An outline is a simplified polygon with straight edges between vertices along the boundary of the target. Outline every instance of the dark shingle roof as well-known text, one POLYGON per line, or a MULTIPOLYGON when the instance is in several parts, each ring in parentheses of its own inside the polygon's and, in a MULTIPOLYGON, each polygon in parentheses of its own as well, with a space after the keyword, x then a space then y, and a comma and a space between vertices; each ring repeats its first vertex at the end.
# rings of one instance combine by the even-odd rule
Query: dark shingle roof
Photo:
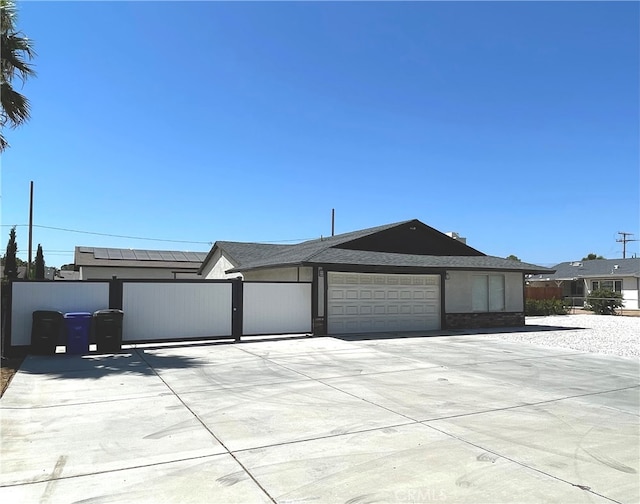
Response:
POLYGON ((591 260, 567 262, 560 263, 552 268, 556 273, 537 275, 528 278, 529 281, 560 280, 568 280, 580 278, 598 278, 614 276, 619 277, 640 277, 640 258, 629 258, 625 259, 611 259, 591 260))
MULTIPOLYGON (((218 241, 214 245, 204 260, 198 274, 202 273, 203 269, 217 248, 222 249, 236 265, 237 268, 250 269, 268 266, 281 266, 301 263, 307 260, 316 253, 329 247, 341 244, 359 238, 392 228, 410 221, 404 221, 396 223, 384 225, 328 237, 324 237, 291 245, 218 241)), ((240 271, 236 269, 232 271, 240 271)))
POLYGON ((222 249, 236 266, 228 272, 240 272, 254 269, 306 265, 350 265, 397 268, 433 268, 502 270, 519 271, 525 273, 551 273, 552 270, 535 265, 488 256, 443 256, 408 254, 337 248, 338 246, 357 239, 391 229, 414 221, 405 221, 324 238, 308 241, 293 245, 279 245, 217 241, 200 269, 200 274, 216 248, 222 249))
MULTIPOLYGON (((213 250, 217 247, 225 251, 225 252, 234 263, 238 264, 245 264, 265 260, 286 249, 289 245, 284 245, 257 243, 250 243, 223 241, 219 241, 214 244, 213 250)), ((203 264, 207 262, 206 259, 203 264)))
POLYGON ((314 262, 321 264, 331 264, 371 266, 412 267, 459 269, 488 270, 506 270, 526 272, 545 271, 553 271, 546 268, 531 264, 518 261, 514 261, 492 256, 436 256, 401 254, 381 252, 357 251, 338 249, 327 249, 314 257, 314 262))

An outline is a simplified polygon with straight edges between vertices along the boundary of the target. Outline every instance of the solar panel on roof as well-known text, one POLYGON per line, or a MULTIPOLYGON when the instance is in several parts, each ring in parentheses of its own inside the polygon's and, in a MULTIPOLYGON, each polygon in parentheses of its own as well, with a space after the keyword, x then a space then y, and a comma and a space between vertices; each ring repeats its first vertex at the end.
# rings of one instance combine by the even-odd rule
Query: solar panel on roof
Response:
POLYGON ((208 253, 192 252, 187 252, 185 253, 184 253, 188 261, 193 262, 201 262, 206 258, 207 254, 208 253))
POLYGON ((128 260, 134 260, 137 258, 136 257, 133 250, 130 250, 124 249, 120 252, 122 252, 122 258, 128 260))
POLYGON ((147 251, 145 250, 134 250, 135 255, 138 260, 149 260, 149 256, 147 251))
POLYGON ((191 252, 175 251, 153 250, 142 250, 96 247, 77 247, 77 250, 82 253, 93 253, 95 259, 112 260, 158 261, 177 262, 202 262, 207 256, 207 252, 191 252))
POLYGON ((185 253, 177 251, 173 253, 174 257, 174 260, 178 262, 185 262, 189 261, 188 257, 185 253))
POLYGON ((108 249, 106 250, 108 258, 114 260, 120 260, 122 259, 122 255, 121 250, 117 249, 108 249))
POLYGON ((95 248, 93 249, 94 257, 97 259, 108 259, 108 253, 106 249, 104 248, 95 248))
POLYGON ((162 255, 157 251, 147 251, 148 255, 150 260, 163 260, 162 257, 162 255))
POLYGON ((169 251, 159 251, 159 253, 162 258, 162 260, 167 261, 174 261, 175 259, 173 253, 169 251))

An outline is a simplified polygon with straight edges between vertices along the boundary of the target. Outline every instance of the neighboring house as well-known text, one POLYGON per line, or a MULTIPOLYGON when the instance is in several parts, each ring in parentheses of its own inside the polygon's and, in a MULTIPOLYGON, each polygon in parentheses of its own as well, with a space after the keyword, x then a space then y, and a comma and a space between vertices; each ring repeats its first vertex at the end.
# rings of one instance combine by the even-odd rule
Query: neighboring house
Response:
POLYGON ((457 239, 457 235, 448 236, 415 219, 402 222, 309 241, 293 245, 281 245, 219 241, 215 243, 198 272, 206 279, 241 278, 245 280, 311 282, 313 295, 312 308, 313 327, 316 334, 399 331, 500 326, 524 326, 524 274, 552 274, 553 270, 526 263, 488 256, 457 239))
POLYGON ((628 258, 626 259, 602 259, 566 262, 561 263, 553 267, 556 273, 532 275, 526 278, 527 284, 532 287, 542 287, 557 286, 563 288, 563 297, 572 299, 574 305, 580 306, 584 303, 584 299, 594 290, 601 289, 607 289, 623 294, 624 308, 631 309, 639 309, 640 273, 640 258, 628 258))
POLYGON ((150 279, 196 279, 200 278, 197 273, 206 255, 204 252, 191 252, 156 250, 142 250, 77 246, 75 250, 74 258, 75 268, 79 273, 79 279, 83 280, 121 278, 150 279))
POLYGON ((57 270, 54 280, 61 281, 75 281, 80 280, 80 271, 62 270, 57 270))

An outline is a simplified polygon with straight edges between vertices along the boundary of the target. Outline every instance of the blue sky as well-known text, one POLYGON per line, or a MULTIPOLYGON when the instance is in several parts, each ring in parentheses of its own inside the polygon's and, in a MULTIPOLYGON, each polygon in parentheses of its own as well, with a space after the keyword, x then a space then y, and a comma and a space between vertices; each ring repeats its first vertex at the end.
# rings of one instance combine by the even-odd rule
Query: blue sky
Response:
MULTIPOLYGON (((639 239, 639 6, 637 2, 345 2, 28 2, 20 2, 19 27, 35 42, 37 76, 21 88, 32 102, 32 119, 26 126, 5 132, 12 146, 2 157, 2 249, 12 224, 18 225, 19 257, 27 257, 29 180, 35 183, 33 247, 42 242, 48 266, 72 262, 75 245, 204 251, 216 240, 279 242, 314 238, 331 233, 331 208, 336 209, 336 233, 415 218, 442 231, 458 231, 470 245, 492 256, 518 255, 524 261, 546 265, 580 258, 592 251, 610 258, 623 257, 618 231, 632 232, 639 239), (115 235, 189 241, 193 243, 129 239, 57 230, 51 227, 115 235)), ((640 241, 627 244, 627 254, 638 253, 640 241)))

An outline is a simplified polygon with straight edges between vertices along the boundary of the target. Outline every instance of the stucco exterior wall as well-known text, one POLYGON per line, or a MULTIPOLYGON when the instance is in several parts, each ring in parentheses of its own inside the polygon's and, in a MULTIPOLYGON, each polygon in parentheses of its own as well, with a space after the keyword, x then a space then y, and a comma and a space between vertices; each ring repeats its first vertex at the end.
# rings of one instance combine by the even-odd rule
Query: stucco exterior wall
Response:
POLYGON ((624 306, 624 308, 633 309, 640 309, 640 301, 639 297, 640 283, 640 278, 628 277, 623 279, 622 291, 624 306))
POLYGON ((123 279, 196 279, 200 278, 195 271, 183 272, 176 270, 161 268, 146 268, 124 267, 85 266, 84 266, 81 266, 79 270, 81 280, 110 279, 114 276, 123 279))
POLYGON ((617 281, 622 280, 622 288, 621 293, 623 297, 623 307, 627 309, 636 309, 640 308, 638 291, 640 288, 639 283, 639 279, 635 277, 612 277, 608 278, 603 276, 603 277, 585 279, 585 283, 586 291, 588 294, 592 292, 592 281, 603 281, 612 280, 617 281))
POLYGON ((484 271, 447 271, 448 279, 445 279, 445 313, 473 313, 472 300, 472 294, 473 276, 480 274, 495 274, 504 275, 505 281, 505 312, 524 312, 523 287, 522 273, 512 272, 500 272, 492 273, 484 271))
POLYGON ((226 271, 235 267, 235 266, 227 257, 227 256, 218 249, 213 255, 210 261, 206 264, 201 276, 206 279, 225 279, 243 277, 240 273, 227 274, 226 271))
POLYGON ((310 267, 289 267, 287 268, 279 268, 249 271, 244 274, 244 279, 248 281, 290 281, 311 282, 313 277, 313 269, 310 267))

